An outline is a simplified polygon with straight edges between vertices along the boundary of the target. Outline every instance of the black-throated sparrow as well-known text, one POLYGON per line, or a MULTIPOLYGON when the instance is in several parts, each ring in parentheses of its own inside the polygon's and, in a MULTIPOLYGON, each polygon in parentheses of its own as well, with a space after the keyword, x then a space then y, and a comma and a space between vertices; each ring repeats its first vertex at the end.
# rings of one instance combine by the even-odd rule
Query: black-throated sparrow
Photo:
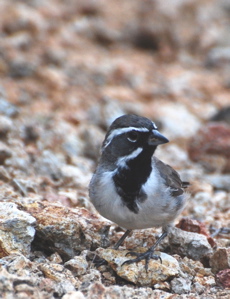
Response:
POLYGON ((186 202, 187 196, 184 192, 184 188, 188 187, 188 182, 182 182, 177 172, 172 168, 156 158, 153 155, 158 145, 167 143, 168 139, 163 136, 157 129, 156 124, 147 118, 134 115, 123 115, 115 120, 109 128, 102 146, 101 156, 96 170, 91 180, 89 190, 90 198, 95 207, 101 215, 122 227, 128 229, 114 247, 116 249, 121 245, 131 230, 155 227, 162 227, 163 233, 154 245, 144 253, 139 253, 129 252, 137 257, 124 262, 128 264, 145 259, 146 261, 145 266, 147 271, 149 258, 160 258, 154 254, 155 248, 166 235, 169 226, 182 210, 186 202))

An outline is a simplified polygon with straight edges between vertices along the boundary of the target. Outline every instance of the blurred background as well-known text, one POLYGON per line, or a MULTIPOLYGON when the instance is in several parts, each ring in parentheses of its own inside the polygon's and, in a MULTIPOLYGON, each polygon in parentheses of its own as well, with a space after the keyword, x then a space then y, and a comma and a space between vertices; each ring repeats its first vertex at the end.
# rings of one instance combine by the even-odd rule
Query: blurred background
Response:
MULTIPOLYGON (((0 229, 0 274, 1 278, 0 293, 17 292, 20 298, 45 298, 59 298, 71 291, 82 290, 85 294, 90 290, 87 298, 93 298, 105 290, 105 286, 114 286, 113 299, 118 290, 115 285, 127 285, 127 280, 123 280, 108 267, 98 271, 87 259, 93 249, 114 244, 121 234, 121 229, 98 215, 88 198, 88 185, 96 164, 103 139, 107 128, 116 117, 126 113, 140 114, 153 120, 171 142, 158 148, 156 156, 176 169, 183 179, 191 183, 189 190, 191 198, 179 219, 183 217, 178 226, 184 230, 200 233, 199 240, 207 236, 206 245, 209 255, 218 245, 219 249, 211 258, 203 259, 204 243, 195 242, 195 253, 202 256, 195 262, 187 252, 176 256, 181 265, 181 277, 143 289, 129 285, 129 293, 120 298, 131 298, 131 292, 135 298, 150 298, 154 288, 168 292, 164 298, 193 291, 195 295, 207 292, 206 298, 229 298, 229 294, 218 295, 219 287, 230 287, 229 257, 230 253, 230 107, 230 0, 13 0, 0 0, 0 229), (63 263, 71 258, 69 266, 63 263), (66 273, 66 267, 74 272, 66 273)), ((147 247, 153 244, 159 229, 136 231, 127 240, 124 248, 147 247)), ((172 254, 167 240, 161 244, 160 250, 172 254)), ((193 238, 190 234, 187 247, 181 242, 177 249, 191 248, 193 238)), ((64 298, 85 298, 82 293, 74 296, 64 298)))
POLYGON ((215 225, 229 225, 230 202, 229 198, 230 184, 230 12, 230 0, 147 0, 143 1, 135 0, 47 0, 0 0, 0 140, 1 187, 4 191, 17 190, 24 194, 42 194, 42 198, 51 201, 59 201, 68 206, 89 206, 87 189, 106 129, 115 118, 124 113, 134 113, 149 117, 157 123, 160 129, 171 142, 157 151, 158 157, 178 170, 184 179, 193 181, 191 191, 194 201, 188 212, 195 218, 215 225))

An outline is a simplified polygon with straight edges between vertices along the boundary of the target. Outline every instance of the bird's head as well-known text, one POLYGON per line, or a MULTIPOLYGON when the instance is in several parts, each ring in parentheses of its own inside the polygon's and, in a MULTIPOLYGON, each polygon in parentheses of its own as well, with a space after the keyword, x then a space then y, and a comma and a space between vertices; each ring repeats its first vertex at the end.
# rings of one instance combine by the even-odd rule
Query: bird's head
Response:
POLYGON ((102 146, 102 154, 107 155, 107 159, 109 155, 114 161, 122 157, 127 157, 134 158, 142 152, 145 151, 153 154, 157 146, 168 142, 168 139, 159 132, 155 123, 147 118, 135 115, 128 114, 122 116, 118 118, 113 122, 109 128, 102 146))

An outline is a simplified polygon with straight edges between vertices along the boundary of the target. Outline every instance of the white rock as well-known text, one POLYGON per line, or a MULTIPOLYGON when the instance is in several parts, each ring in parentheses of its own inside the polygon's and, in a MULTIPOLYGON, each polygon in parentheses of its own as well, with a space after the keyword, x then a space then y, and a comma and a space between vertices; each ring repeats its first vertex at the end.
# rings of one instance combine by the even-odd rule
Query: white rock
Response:
POLYGON ((62 297, 62 299, 84 299, 86 298, 82 292, 78 291, 72 291, 74 292, 69 292, 62 297))
POLYGON ((181 294, 188 293, 191 291, 191 281, 185 280, 184 278, 178 277, 180 278, 174 278, 171 282, 172 291, 177 294, 181 294))
POLYGON ((18 209, 16 204, 8 202, 1 202, 0 205, 0 257, 6 256, 12 253, 21 253, 26 256, 28 256, 30 252, 30 246, 35 234, 35 227, 36 219, 27 213, 18 209))
POLYGON ((194 260, 201 260, 202 258, 210 256, 212 254, 213 250, 207 239, 207 237, 201 234, 190 232, 184 231, 178 228, 174 227, 173 227, 169 229, 168 237, 170 246, 173 252, 183 256, 188 256, 188 257, 193 259, 194 260))
MULTIPOLYGON (((148 271, 146 273, 145 266, 145 259, 137 263, 127 264, 122 264, 127 260, 131 259, 133 258, 127 255, 128 251, 115 250, 111 249, 103 249, 101 248, 96 251, 103 259, 105 259, 117 274, 124 279, 129 281, 137 285, 144 286, 152 286, 157 283, 162 281, 166 281, 167 279, 175 277, 179 274, 179 264, 175 258, 165 253, 160 253, 160 255, 162 262, 159 260, 150 259, 148 267, 148 271)), ((146 250, 142 248, 141 251, 146 250)))
POLYGON ((170 103, 170 104, 159 106, 158 109, 159 119, 162 123, 164 128, 163 132, 167 138, 171 139, 180 138, 178 137, 188 138, 194 135, 200 127, 200 123, 199 119, 188 110, 184 105, 176 103, 170 103))

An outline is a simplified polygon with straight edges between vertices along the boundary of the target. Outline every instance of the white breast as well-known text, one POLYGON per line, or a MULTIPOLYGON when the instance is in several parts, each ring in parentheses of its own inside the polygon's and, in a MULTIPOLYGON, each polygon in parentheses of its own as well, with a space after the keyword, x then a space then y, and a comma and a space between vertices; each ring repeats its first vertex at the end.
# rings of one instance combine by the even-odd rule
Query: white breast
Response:
POLYGON ((118 194, 117 194, 113 180, 114 171, 103 172, 100 176, 94 176, 92 180, 94 187, 93 193, 90 187, 90 197, 94 205, 100 214, 104 217, 127 229, 139 229, 163 226, 173 221, 180 211, 176 211, 176 199, 170 196, 169 191, 166 190, 162 180, 157 171, 152 171, 151 175, 143 187, 144 192, 149 195, 145 201, 138 203, 139 212, 136 214, 128 209, 118 194))

